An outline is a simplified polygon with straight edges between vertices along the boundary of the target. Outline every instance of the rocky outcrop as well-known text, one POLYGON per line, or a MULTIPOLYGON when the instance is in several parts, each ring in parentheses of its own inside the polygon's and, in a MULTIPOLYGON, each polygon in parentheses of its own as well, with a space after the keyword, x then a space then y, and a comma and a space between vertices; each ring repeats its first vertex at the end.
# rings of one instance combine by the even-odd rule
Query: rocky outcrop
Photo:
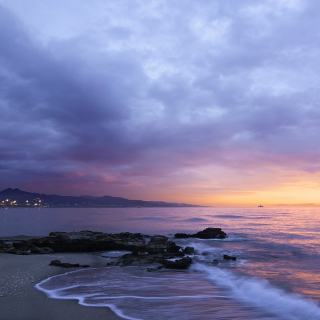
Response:
POLYGON ((49 234, 49 237, 37 239, 33 243, 39 247, 50 247, 56 252, 89 252, 98 251, 121 250, 126 250, 131 251, 141 247, 145 248, 145 243, 144 236, 139 233, 128 233, 130 232, 115 234, 108 234, 100 232, 84 231, 79 232, 72 232, 68 233, 60 232, 53 232, 49 234))
POLYGON ((57 252, 83 252, 106 251, 112 250, 145 251, 146 247, 145 237, 139 233, 128 233, 108 234, 100 232, 84 231, 78 232, 51 232, 48 237, 37 237, 24 240, 25 239, 0 240, 0 252, 18 254, 28 254, 32 253, 37 254, 41 254, 57 252))
POLYGON ((183 251, 184 254, 189 255, 194 254, 195 250, 194 251, 194 247, 191 247, 187 246, 183 251))
POLYGON ((77 263, 78 264, 64 263, 63 263, 59 260, 52 260, 49 265, 50 266, 57 266, 65 268, 80 268, 78 267, 87 268, 91 266, 88 265, 81 265, 77 263))
POLYGON ((171 269, 188 269, 192 262, 192 258, 191 258, 187 256, 181 259, 172 261, 167 261, 169 260, 162 261, 164 268, 171 269))
POLYGON ((230 256, 225 254, 224 256, 223 254, 223 259, 227 260, 231 260, 236 261, 237 258, 233 256, 230 256))
POLYGON ((164 253, 156 254, 150 254, 146 253, 146 254, 137 255, 133 254, 125 254, 122 256, 116 261, 108 263, 107 265, 110 266, 114 265, 119 266, 140 266, 154 264, 161 263, 161 262, 164 258, 164 253))
MULTIPOLYGON (((52 232, 46 237, 25 237, 27 236, 14 237, 0 240, 0 252, 25 255, 30 254, 47 254, 67 252, 89 252, 121 250, 131 251, 131 254, 125 254, 116 261, 108 263, 108 265, 127 266, 132 266, 151 265, 148 271, 154 271, 162 268, 177 269, 185 269, 189 267, 192 262, 192 258, 184 255, 190 255, 194 254, 194 247, 189 247, 183 248, 172 241, 169 241, 167 237, 161 235, 149 236, 138 233, 132 233, 126 232, 114 234, 110 234, 85 230, 78 232, 52 232)), ((205 239, 211 239, 215 238, 222 239, 227 235, 219 228, 208 228, 193 235, 179 233, 174 236, 177 238, 187 238, 191 237, 205 239)), ((53 260, 50 265, 58 266, 67 268, 78 267, 88 267, 77 264, 63 263, 58 260, 53 260)))
POLYGON ((179 258, 185 254, 178 253, 180 255, 175 255, 167 253, 158 253, 156 254, 146 254, 140 255, 126 254, 120 257, 117 261, 108 263, 107 266, 135 266, 156 265, 153 267, 148 269, 148 271, 153 271, 158 270, 163 268, 174 269, 187 269, 192 262, 192 258, 188 257, 184 257, 180 259, 179 258))
POLYGON ((177 255, 181 254, 180 253, 180 249, 181 251, 182 247, 175 244, 175 242, 169 241, 167 241, 167 243, 166 252, 171 253, 177 255))
POLYGON ((221 228, 206 228, 205 230, 198 232, 195 234, 177 233, 175 234, 175 238, 190 238, 209 239, 223 239, 227 237, 226 233, 221 230, 221 228))
POLYGON ((31 243, 28 247, 28 249, 32 252, 30 253, 43 254, 47 254, 54 253, 54 250, 50 248, 46 247, 39 248, 32 244, 31 243))
POLYGON ((146 246, 146 252, 148 252, 150 254, 161 253, 165 252, 167 248, 167 244, 168 238, 164 236, 160 235, 154 235, 156 236, 152 236, 149 242, 146 246))

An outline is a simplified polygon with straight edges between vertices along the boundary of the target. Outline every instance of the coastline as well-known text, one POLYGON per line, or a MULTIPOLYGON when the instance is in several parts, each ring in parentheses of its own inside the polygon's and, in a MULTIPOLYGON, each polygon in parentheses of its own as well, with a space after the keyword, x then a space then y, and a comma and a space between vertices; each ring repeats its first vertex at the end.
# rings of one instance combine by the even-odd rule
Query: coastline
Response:
POLYGON ((123 319, 115 314, 112 310, 106 307, 89 307, 79 305, 77 300, 71 300, 49 299, 45 294, 33 287, 38 283, 50 277, 79 269, 80 268, 64 268, 52 266, 48 266, 51 261, 57 259, 63 262, 74 263, 87 264, 94 268, 106 266, 107 260, 97 255, 82 253, 60 253, 40 255, 20 255, 0 253, 0 272, 1 276, 0 281, 0 309, 1 319, 8 320, 44 320, 54 320, 58 319, 63 320, 94 320, 98 319, 115 320, 119 320, 123 319))

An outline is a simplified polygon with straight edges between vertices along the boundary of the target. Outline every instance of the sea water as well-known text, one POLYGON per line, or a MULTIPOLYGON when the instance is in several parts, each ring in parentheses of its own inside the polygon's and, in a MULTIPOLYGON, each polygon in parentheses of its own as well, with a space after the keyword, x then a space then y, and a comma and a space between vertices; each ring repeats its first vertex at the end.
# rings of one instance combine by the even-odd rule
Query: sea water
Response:
MULTIPOLYGON (((187 319, 303 319, 307 320, 320 319, 320 236, 319 208, 287 208, 283 207, 243 208, 159 208, 45 209, 10 209, 0 211, 0 235, 45 235, 50 231, 77 231, 85 229, 112 233, 126 231, 152 235, 164 234, 181 246, 193 246, 195 250, 191 267, 185 271, 162 270, 151 272, 142 267, 109 267, 98 269, 85 269, 50 278, 36 285, 38 289, 46 293, 49 298, 64 299, 78 299, 80 304, 87 306, 104 306, 109 307, 122 317, 128 319, 187 319), (224 240, 174 239, 174 233, 179 232, 195 233, 207 227, 221 227, 229 236, 224 240), (238 257, 236 261, 229 261, 222 259, 224 254, 238 257)), ((109 256, 120 254, 109 252, 109 256)))

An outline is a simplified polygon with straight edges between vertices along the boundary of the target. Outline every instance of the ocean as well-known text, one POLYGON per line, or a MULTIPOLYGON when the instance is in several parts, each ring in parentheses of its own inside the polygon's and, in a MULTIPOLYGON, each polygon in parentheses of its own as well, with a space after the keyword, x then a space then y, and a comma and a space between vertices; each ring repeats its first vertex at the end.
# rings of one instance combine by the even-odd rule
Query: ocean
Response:
MULTIPOLYGON (((36 285, 36 288, 46 293, 50 298, 65 299, 78 299, 81 304, 87 306, 107 306, 126 319, 160 320, 179 319, 185 320, 212 319, 301 319, 309 320, 320 319, 320 235, 319 208, 266 207, 260 208, 231 208, 193 207, 191 208, 118 208, 66 209, 50 208, 28 209, 19 208, 0 211, 0 236, 27 235, 46 235, 52 231, 73 231, 88 230, 115 233, 129 231, 151 235, 160 234, 167 236, 181 246, 191 246, 195 248, 192 267, 185 271, 161 270, 148 273, 144 267, 107 267, 99 269, 85 269, 50 278, 36 285), (174 233, 179 232, 194 233, 209 227, 219 227, 229 235, 224 240, 173 239, 174 233), (224 254, 238 257, 236 261, 223 260, 224 254)), ((108 252, 101 255, 118 256, 120 252, 108 252)))

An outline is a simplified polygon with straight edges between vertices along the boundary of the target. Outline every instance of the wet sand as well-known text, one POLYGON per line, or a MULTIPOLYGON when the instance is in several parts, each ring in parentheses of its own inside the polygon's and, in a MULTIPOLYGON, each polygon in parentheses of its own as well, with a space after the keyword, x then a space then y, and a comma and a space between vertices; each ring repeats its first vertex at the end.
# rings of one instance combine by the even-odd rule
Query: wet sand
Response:
POLYGON ((48 265, 50 261, 58 259, 62 262, 87 264, 93 267, 102 267, 107 263, 106 259, 91 254, 75 253, 40 255, 17 255, 0 253, 0 319, 3 320, 73 320, 94 320, 98 319, 113 320, 117 320, 124 319, 119 317, 107 307, 87 307, 79 305, 77 300, 64 300, 50 299, 42 292, 33 287, 34 285, 47 278, 75 270, 79 270, 79 268, 69 268, 67 269, 48 265))

